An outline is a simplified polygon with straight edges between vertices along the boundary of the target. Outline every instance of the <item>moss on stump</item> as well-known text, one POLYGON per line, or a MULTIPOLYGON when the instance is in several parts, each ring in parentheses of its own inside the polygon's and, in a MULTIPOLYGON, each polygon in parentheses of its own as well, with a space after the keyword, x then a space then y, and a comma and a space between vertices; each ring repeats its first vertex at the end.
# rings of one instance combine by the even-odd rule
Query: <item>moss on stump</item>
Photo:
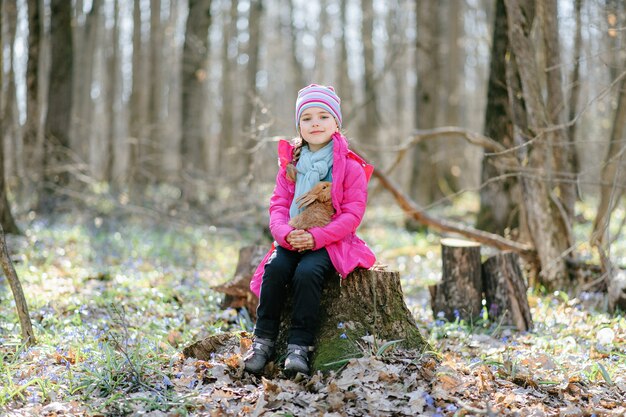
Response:
MULTIPOLYGON (((400 346, 422 350, 428 347, 404 301, 400 281, 399 272, 373 269, 357 269, 342 281, 337 275, 326 280, 324 284, 320 309, 320 326, 311 363, 312 371, 335 369, 340 367, 346 360, 363 354, 362 346, 367 344, 360 338, 367 335, 373 335, 376 339, 389 341, 402 339, 400 346)), ((278 341, 278 359, 283 360, 292 310, 292 303, 290 298, 286 301, 278 341)))

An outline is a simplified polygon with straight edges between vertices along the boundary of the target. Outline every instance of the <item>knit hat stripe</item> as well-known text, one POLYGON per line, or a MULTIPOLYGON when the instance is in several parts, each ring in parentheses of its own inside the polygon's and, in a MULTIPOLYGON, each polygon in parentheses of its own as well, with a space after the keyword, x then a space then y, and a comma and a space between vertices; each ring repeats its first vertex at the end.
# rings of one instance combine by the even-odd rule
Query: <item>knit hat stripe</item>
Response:
POLYGON ((301 115, 304 110, 311 107, 321 107, 330 113, 335 119, 339 127, 341 127, 342 119, 340 104, 341 100, 340 99, 332 87, 328 87, 312 84, 299 91, 296 103, 296 128, 298 129, 301 115))

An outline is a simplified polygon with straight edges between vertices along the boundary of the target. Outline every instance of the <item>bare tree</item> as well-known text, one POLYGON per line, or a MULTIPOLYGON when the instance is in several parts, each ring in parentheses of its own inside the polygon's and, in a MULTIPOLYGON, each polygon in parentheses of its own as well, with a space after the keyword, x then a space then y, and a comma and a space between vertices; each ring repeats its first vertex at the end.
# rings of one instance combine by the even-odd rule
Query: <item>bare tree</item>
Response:
MULTIPOLYGON (((562 225, 571 225, 574 217, 574 205, 576 201, 576 187, 575 183, 576 175, 574 171, 574 144, 572 139, 567 137, 567 129, 565 125, 565 107, 566 103, 563 92, 562 67, 558 28, 558 13, 556 1, 537 1, 538 15, 541 23, 545 52, 547 98, 546 107, 548 122, 552 124, 553 137, 552 142, 555 172, 554 177, 557 197, 554 202, 560 205, 563 221, 557 224, 562 225)), ((573 245, 573 236, 566 226, 562 232, 568 237, 568 245, 573 245)))
MULTIPOLYGON (((7 233, 19 233, 19 230, 13 218, 7 196, 7 188, 5 180, 5 165, 3 139, 6 132, 6 122, 13 123, 6 118, 6 112, 0 115, 0 130, 3 134, 0 138, 0 224, 7 233)), ((15 36, 17 18, 17 6, 14 0, 6 4, 7 10, 3 11, 4 5, 0 5, 0 34, 4 34, 4 27, 3 12, 7 12, 9 25, 9 40, 12 41, 15 36)), ((9 96, 10 100, 2 100, 4 104, 8 109, 15 105, 15 91, 13 69, 13 57, 11 60, 9 75, 11 79, 8 84, 13 84, 12 91, 10 87, 8 93, 13 95, 13 97, 9 96)), ((4 76, 4 54, 0 54, 0 96, 4 90, 5 81, 4 76)), ((4 50, 4 40, 2 35, 0 35, 0 49, 4 50)))
MULTIPOLYGON (((509 43, 507 34, 508 26, 504 0, 497 0, 494 18, 490 69, 488 87, 484 129, 485 135, 497 141, 507 148, 513 147, 513 131, 512 118, 508 95, 506 72, 506 57, 509 50, 509 43)), ((518 213, 516 208, 520 202, 515 198, 516 180, 507 177, 497 178, 506 173, 504 167, 496 165, 497 159, 489 156, 484 156, 482 164, 482 181, 484 185, 480 191, 480 209, 477 220, 476 228, 494 233, 503 234, 507 227, 514 228, 519 225, 518 213)))
MULTIPOLYGON (((547 290, 568 288, 568 275, 563 255, 569 252, 568 237, 563 234, 559 224, 568 220, 556 206, 553 195, 547 181, 547 175, 553 158, 550 143, 554 141, 554 130, 549 130, 550 119, 546 105, 543 101, 539 79, 540 74, 530 33, 534 17, 534 5, 532 1, 524 0, 505 0, 508 24, 509 39, 519 75, 527 120, 521 121, 514 116, 516 134, 520 136, 520 141, 526 143, 523 159, 527 172, 521 176, 522 201, 526 211, 529 231, 538 254, 541 271, 540 280, 547 290)), ((544 51, 547 55, 555 51, 544 51)))
MULTIPOLYGON (((28 169, 28 175, 33 184, 39 184, 39 180, 43 174, 41 171, 42 166, 41 162, 43 138, 43 132, 40 121, 41 107, 39 99, 40 95, 40 85, 39 80, 41 63, 40 57, 42 30, 41 7, 39 0, 28 0, 28 55, 26 75, 26 120, 24 132, 24 151, 23 160, 31 162, 28 169)), ((35 191, 34 195, 38 195, 35 191)))
POLYGON ((148 178, 150 183, 160 180, 162 155, 163 150, 162 144, 165 116, 166 101, 165 98, 165 87, 167 84, 165 77, 164 58, 164 31, 161 14, 161 0, 150 0, 150 29, 149 48, 150 52, 149 81, 149 98, 148 102, 149 110, 149 128, 150 136, 148 142, 148 152, 146 156, 148 178))
MULTIPOLYGON (((242 118, 244 135, 248 136, 246 151, 252 148, 255 143, 256 127, 256 116, 255 111, 257 106, 258 92, 256 76, 259 69, 259 56, 261 45, 261 20, 263 12, 263 0, 251 0, 248 22, 249 34, 248 47, 247 49, 248 61, 246 69, 246 96, 244 100, 243 119, 242 118)), ((246 173, 250 175, 249 169, 253 161, 253 154, 249 152, 245 152, 246 157, 244 157, 246 173)))
MULTIPOLYGON (((142 31, 142 12, 140 0, 135 0, 133 11, 133 46, 132 69, 132 89, 130 99, 130 149, 128 181, 131 186, 146 182, 146 176, 143 170, 146 151, 146 145, 148 141, 146 131, 148 128, 148 91, 149 74, 147 70, 147 64, 146 43, 143 38, 142 31)), ((131 195, 135 196, 137 192, 132 192, 131 195)))
POLYGON ((297 89, 303 88, 307 82, 303 65, 298 56, 298 29, 296 29, 294 0, 285 0, 287 3, 289 11, 289 30, 290 34, 289 38, 291 49, 291 59, 290 59, 294 81, 297 89))
MULTIPOLYGON (((209 45, 208 35, 211 22, 211 0, 189 0, 189 11, 186 26, 182 60, 182 138, 180 152, 184 162, 183 169, 193 176, 194 171, 205 172, 207 167, 206 160, 205 136, 208 129, 206 119, 203 114, 207 104, 209 45)), ((184 187, 186 197, 194 199, 194 191, 198 187, 184 187)), ((218 152, 218 148, 210 151, 218 152)))
POLYGON ((221 56, 222 66, 222 70, 221 97, 222 101, 221 116, 221 130, 220 151, 223 156, 221 160, 229 161, 215 167, 219 170, 221 166, 231 166, 230 160, 233 158, 229 155, 229 151, 234 145, 234 117, 235 75, 236 64, 232 56, 231 49, 236 46, 237 40, 237 32, 238 0, 233 0, 226 3, 230 9, 221 11, 224 15, 228 15, 228 21, 223 19, 222 54, 221 56))
POLYGON ((361 122, 359 132, 359 141, 363 143, 372 144, 377 143, 378 128, 380 124, 380 119, 377 108, 378 99, 376 90, 373 35, 374 35, 374 15, 373 0, 361 0, 362 15, 361 32, 361 36, 363 45, 364 77, 363 91, 364 101, 364 118, 361 122))
POLYGON ((39 207, 45 210, 53 207, 52 195, 55 186, 66 186, 69 182, 69 159, 67 153, 69 146, 70 116, 72 107, 72 85, 73 51, 72 28, 72 3, 64 0, 51 0, 50 5, 51 13, 50 17, 51 61, 47 112, 45 125, 44 183, 43 198, 39 207))
MULTIPOLYGON (((422 130, 435 127, 437 118, 439 85, 441 68, 438 44, 439 32, 438 3, 426 0, 419 0, 417 4, 416 14, 417 36, 416 66, 418 79, 415 95, 415 119, 417 127, 422 130)), ((409 184, 409 194, 418 204, 426 204, 432 202, 438 195, 436 179, 433 174, 436 170, 437 144, 429 142, 416 146, 413 153, 413 166, 409 184)))
POLYGON ((348 52, 346 35, 346 31, 348 26, 346 9, 347 5, 347 1, 340 1, 340 19, 341 33, 339 41, 339 54, 338 63, 337 90, 342 100, 342 108, 343 113, 348 114, 350 113, 353 105, 353 88, 348 71, 348 52))

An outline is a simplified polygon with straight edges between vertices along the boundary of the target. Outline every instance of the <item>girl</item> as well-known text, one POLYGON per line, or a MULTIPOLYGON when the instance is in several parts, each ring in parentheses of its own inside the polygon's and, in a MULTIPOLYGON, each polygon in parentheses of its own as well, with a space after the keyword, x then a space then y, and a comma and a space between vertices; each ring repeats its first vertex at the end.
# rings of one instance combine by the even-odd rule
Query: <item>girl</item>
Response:
POLYGON ((308 362, 318 324, 318 313, 323 282, 326 276, 338 272, 343 279, 356 267, 369 268, 375 263, 375 255, 355 233, 365 211, 367 196, 367 182, 373 168, 348 149, 346 138, 340 132, 342 118, 339 98, 333 88, 312 84, 299 91, 296 103, 295 120, 299 137, 293 145, 284 140, 279 143, 279 170, 274 191, 270 201, 270 230, 275 241, 274 249, 268 253, 255 272, 250 285, 252 291, 260 298, 252 348, 244 360, 246 371, 254 373, 261 372, 274 351, 287 284, 291 284, 293 295, 293 311, 284 371, 290 374, 309 372, 308 362), (289 220, 300 212, 296 200, 320 181, 331 181, 331 196, 335 213, 328 225, 307 230, 297 230, 288 225, 289 220))

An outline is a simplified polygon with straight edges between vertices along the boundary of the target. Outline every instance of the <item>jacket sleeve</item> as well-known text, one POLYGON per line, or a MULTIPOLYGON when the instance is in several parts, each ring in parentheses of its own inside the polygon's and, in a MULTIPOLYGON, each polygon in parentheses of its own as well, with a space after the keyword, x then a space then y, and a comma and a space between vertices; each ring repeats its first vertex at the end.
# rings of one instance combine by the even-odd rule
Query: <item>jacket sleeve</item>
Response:
POLYGON ((276 185, 270 200, 270 208, 269 206, 270 219, 269 228, 274 240, 282 247, 289 250, 295 250, 286 240, 287 235, 295 229, 288 224, 290 217, 289 212, 293 195, 289 190, 289 186, 285 174, 285 168, 280 168, 276 180, 276 185))
POLYGON ((341 213, 334 218, 329 224, 323 227, 317 227, 307 230, 313 235, 315 243, 313 250, 317 250, 337 241, 341 240, 348 235, 355 232, 361 221, 365 211, 367 200, 367 181, 364 170, 358 163, 348 162, 353 166, 347 166, 346 173, 343 183, 343 200, 340 204, 341 209, 341 213))

